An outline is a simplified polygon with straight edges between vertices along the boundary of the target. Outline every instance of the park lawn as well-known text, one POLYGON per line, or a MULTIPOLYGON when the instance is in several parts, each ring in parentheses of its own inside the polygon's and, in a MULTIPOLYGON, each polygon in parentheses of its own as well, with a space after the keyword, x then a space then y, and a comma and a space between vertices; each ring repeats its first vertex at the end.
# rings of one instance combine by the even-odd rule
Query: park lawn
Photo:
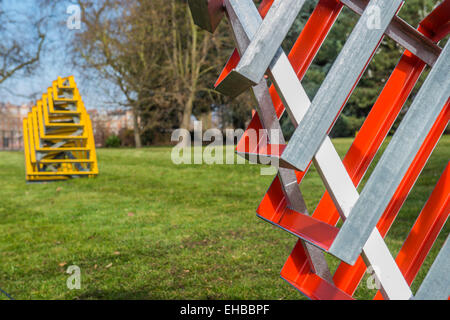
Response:
MULTIPOLYGON (((279 272, 296 242, 295 237, 257 218, 254 212, 274 177, 260 175, 261 165, 174 165, 171 161, 171 147, 131 149, 98 149, 100 175, 93 179, 74 179, 69 181, 40 184, 25 184, 23 154, 19 152, 0 152, 0 287, 15 299, 304 299, 304 297, 279 277, 279 272), (72 264, 81 268, 81 290, 69 290, 66 285, 67 269, 72 264)), ((450 153, 450 136, 444 136, 436 149, 404 206, 387 239, 388 245, 395 256, 448 161, 450 153)), ((321 180, 312 167, 301 187, 311 212, 324 191, 321 180)), ((448 223, 444 229, 413 286, 415 291, 449 232, 448 223)), ((356 293, 357 298, 369 299, 376 293, 364 281, 356 293)), ((343 156, 350 145, 351 139, 335 139, 334 144, 343 156)), ((327 257, 334 270, 338 264, 335 258, 327 257)), ((0 299, 6 299, 6 295, 0 294, 0 299)))

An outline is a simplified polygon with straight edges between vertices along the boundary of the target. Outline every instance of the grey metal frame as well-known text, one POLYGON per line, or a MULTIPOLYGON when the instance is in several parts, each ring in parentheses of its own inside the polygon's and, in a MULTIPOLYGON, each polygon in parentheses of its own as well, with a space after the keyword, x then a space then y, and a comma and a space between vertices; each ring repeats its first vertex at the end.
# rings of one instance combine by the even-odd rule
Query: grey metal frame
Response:
MULTIPOLYGON (((274 54, 267 50, 274 50, 278 46, 266 45, 271 41, 276 44, 281 44, 283 39, 282 34, 287 35, 285 30, 292 25, 291 21, 297 14, 303 4, 304 0, 296 0, 297 2, 289 8, 289 19, 288 23, 280 24, 271 18, 271 16, 279 15, 275 7, 279 4, 274 3, 268 14, 269 19, 264 20, 267 29, 261 29, 261 34, 256 35, 260 40, 265 36, 264 43, 258 40, 250 45, 248 53, 242 53, 243 57, 236 69, 231 72, 216 88, 216 90, 226 95, 233 97, 237 96, 250 87, 257 84, 264 74, 274 54), (271 30, 277 30, 276 34, 270 34, 271 30)), ((441 48, 410 25, 396 15, 393 19, 385 31, 385 35, 389 37, 408 50, 417 56, 429 65, 433 66, 441 52, 441 48)), ((223 0, 189 0, 189 4, 196 24, 213 33, 217 26, 224 15, 223 4, 223 0)), ((370 0, 341 0, 342 3, 358 14, 362 15, 370 0)), ((280 3, 285 6, 288 2, 294 0, 286 0, 280 3)), ((277 51, 275 55, 279 55, 277 51)))
POLYGON ((413 299, 416 300, 447 300, 450 295, 450 241, 448 237, 438 255, 433 263, 421 285, 413 299))
POLYGON ((221 21, 224 15, 223 4, 223 0, 188 0, 189 7, 195 23, 200 27, 212 33, 213 33, 221 21))
MULTIPOLYGON (((324 142, 328 133, 371 59, 384 35, 388 36, 424 61, 433 68, 358 199, 347 218, 328 252, 351 265, 355 262, 381 217, 428 134, 449 98, 450 84, 448 73, 450 68, 449 45, 442 49, 396 15, 404 0, 340 0, 344 4, 362 16, 322 85, 281 158, 281 162, 291 167, 304 171, 324 142), (380 28, 374 30, 368 26, 370 15, 368 5, 378 7, 381 13, 380 28)), ((286 57, 280 46, 305 0, 276 0, 263 21, 251 0, 189 0, 194 19, 201 27, 213 32, 222 18, 225 5, 238 49, 242 58, 237 66, 215 89, 233 97, 251 86, 258 103, 258 113, 265 129, 281 132, 277 141, 269 141, 275 144, 285 143, 264 76, 265 71, 274 80, 271 68, 286 57), (252 14, 239 17, 247 9, 253 10, 252 14), (242 10, 233 10, 239 6, 242 10)), ((450 248, 448 238, 414 299, 447 299, 449 295, 450 248)), ((305 202, 299 189, 294 170, 280 168, 278 174, 284 192, 291 208, 307 214, 305 202)), ((317 274, 326 280, 333 281, 322 251, 302 240, 304 247, 317 274)), ((285 104, 289 113, 289 103, 285 104)))
MULTIPOLYGON (((239 52, 244 52, 250 44, 250 39, 253 37, 262 21, 260 15, 254 16, 256 20, 252 21, 245 19, 246 25, 242 26, 242 20, 236 15, 233 6, 245 6, 252 5, 254 10, 254 5, 251 0, 247 1, 239 0, 224 0, 226 6, 236 44, 239 52)), ((256 86, 252 87, 253 93, 258 103, 257 110, 264 128, 269 131, 276 130, 280 133, 278 141, 269 141, 272 143, 281 144, 285 143, 278 117, 277 117, 269 91, 266 80, 262 79, 256 86)), ((282 187, 291 208, 298 212, 308 214, 306 205, 297 183, 297 179, 294 171, 288 169, 280 168, 278 174, 282 187)), ((311 266, 316 274, 325 280, 332 282, 332 276, 322 250, 304 241, 302 241, 305 251, 308 256, 311 266)))
MULTIPOLYGON (((389 37, 421 59, 429 65, 433 66, 440 54, 442 50, 440 47, 422 34, 416 29, 397 16, 395 16, 386 30, 385 35, 389 37)), ((357 14, 362 15, 370 0, 339 0, 357 14)))
POLYGON ((381 41, 388 26, 403 2, 402 0, 372 0, 370 4, 379 8, 381 15, 379 29, 373 29, 368 26, 372 18, 371 13, 367 7, 347 41, 312 102, 311 106, 303 119, 299 124, 281 158, 285 161, 301 171, 305 170, 322 143, 349 97, 381 41))
POLYGON ((329 252, 349 263, 355 262, 368 238, 390 201, 436 120, 448 101, 450 92, 450 78, 448 72, 450 68, 450 46, 448 42, 417 95, 407 113, 382 156, 361 193, 359 198, 330 248, 329 252))
POLYGON ((264 19, 251 39, 251 41, 245 52, 242 52, 240 61, 236 67, 216 88, 216 90, 226 95, 234 97, 246 90, 250 86, 257 85, 263 78, 265 73, 278 51, 290 28, 294 22, 303 5, 306 0, 275 0, 264 19))

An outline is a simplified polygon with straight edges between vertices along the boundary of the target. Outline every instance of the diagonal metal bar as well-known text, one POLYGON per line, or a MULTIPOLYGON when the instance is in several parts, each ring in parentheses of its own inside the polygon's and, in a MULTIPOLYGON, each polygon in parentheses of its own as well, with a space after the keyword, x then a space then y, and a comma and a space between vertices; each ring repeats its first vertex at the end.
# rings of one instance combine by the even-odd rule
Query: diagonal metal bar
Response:
MULTIPOLYGON (((399 37, 399 41, 394 38, 394 40, 401 44, 401 41, 410 41, 410 43, 402 44, 409 50, 418 56, 424 61, 430 65, 434 64, 441 50, 438 46, 433 43, 424 50, 423 53, 412 50, 410 49, 416 49, 415 46, 419 49, 421 49, 420 44, 422 40, 416 36, 420 33, 410 33, 411 27, 406 23, 397 17, 395 16, 393 20, 386 31, 385 34, 392 37, 395 36, 399 37), (390 36, 389 31, 391 28, 393 32, 390 36), (424 56, 429 53, 429 58, 424 56), (401 22, 396 24, 399 20, 401 22), (409 44, 411 48, 407 46, 409 44)), ((355 4, 354 7, 356 12, 361 13, 357 11, 366 6, 369 0, 342 0, 341 3, 350 3, 350 5, 355 4), (359 9, 356 5, 360 5, 359 9)), ((263 121, 263 119, 260 120, 260 117, 255 117, 258 123, 263 121)), ((300 240, 299 245, 303 246, 303 241, 300 240)), ((281 193, 280 185, 278 182, 278 189, 281 193)), ((265 1, 262 3, 271 3, 271 1, 265 1)), ((274 103, 277 104, 279 103, 276 98, 274 103)), ((429 44, 421 44, 425 47, 429 44)), ((198 0, 206 2, 209 0, 198 0)), ((432 40, 436 40, 435 36, 432 40)), ((270 7, 267 4, 266 7, 270 7)), ((276 179, 276 180, 280 181, 280 179, 276 179)), ((274 90, 270 92, 273 93, 274 90)), ((279 111, 277 108, 277 112, 279 111)), ((260 109, 258 113, 260 113, 260 109)))
MULTIPOLYGON (((437 60, 442 49, 432 41, 419 32, 413 27, 397 16, 395 16, 385 32, 385 35, 389 37, 393 40, 418 57, 432 67, 437 60)), ((370 0, 339 0, 356 13, 362 15, 370 0)))
POLYGON ((436 120, 442 109, 446 104, 449 98, 450 88, 450 77, 447 76, 450 69, 450 46, 447 44, 419 92, 375 169, 362 192, 360 197, 352 209, 349 217, 331 247, 330 252, 348 263, 353 263, 357 258, 367 240, 390 201, 402 179, 436 120))
POLYGON ((224 15, 223 0, 188 0, 188 2, 192 16, 196 24, 200 27, 210 32, 214 32, 217 27, 222 19, 224 15))
MULTIPOLYGON (((290 106, 292 108, 285 108, 296 126, 298 122, 293 119, 299 119, 303 117, 306 109, 301 107, 293 108, 292 106, 309 106, 310 102, 309 98, 306 93, 290 63, 288 57, 280 47, 276 56, 273 60, 269 69, 271 78, 277 80, 273 82, 279 92, 281 92, 280 96, 285 106, 290 106)), ((251 39, 256 32, 263 21, 261 17, 258 13, 254 4, 250 1, 227 1, 227 11, 229 15, 232 14, 238 22, 242 25, 242 29, 241 33, 247 34, 247 37, 251 39)))
MULTIPOLYGON (((315 158, 315 163, 343 219, 347 217, 352 207, 359 197, 358 193, 328 136, 315 158)), ((380 269, 374 271, 382 284, 384 296, 391 299, 409 299, 412 295, 411 291, 383 240, 380 234, 376 231, 371 236, 370 240, 364 249, 363 255, 368 265, 377 265, 380 269)), ((290 113, 295 124, 301 121, 310 105, 309 98, 305 102, 302 98, 301 91, 304 91, 291 65, 282 63, 275 63, 270 74, 272 80, 279 91, 280 96, 285 102, 286 108, 290 113), (287 77, 291 82, 283 82, 287 77), (298 86, 303 90, 297 90, 298 86)), ((247 32, 250 39, 255 18, 261 23, 261 18, 251 0, 228 0, 227 11, 232 22, 241 24, 240 33, 247 32), (234 22, 233 17, 241 18, 234 22)), ((281 53, 280 58, 285 55, 281 53)))
POLYGON ((450 270, 450 242, 449 238, 447 238, 437 257, 433 263, 428 273, 422 283, 413 300, 448 300, 450 296, 450 276, 449 278, 450 270))
MULTIPOLYGON (((243 56, 238 66, 224 79, 217 84, 216 90, 224 94, 234 97, 238 95, 256 83, 256 79, 260 79, 269 65, 270 59, 274 57, 273 52, 269 52, 270 48, 274 51, 275 45, 270 47, 269 42, 275 42, 281 44, 279 39, 283 39, 284 31, 277 25, 271 27, 278 32, 274 35, 268 33, 263 42, 257 43, 262 36, 262 32, 257 34, 248 51, 243 56)), ((429 65, 433 66, 439 55, 442 49, 432 41, 396 15, 384 33, 389 37, 420 58, 429 65)), ((343 3, 358 14, 362 15, 370 0, 342 0, 343 3)), ((265 19, 263 24, 268 25, 270 22, 265 19)), ((291 16, 297 11, 291 11, 291 16)), ((286 26, 291 25, 291 20, 286 26)), ((262 27, 260 31, 266 31, 262 27)), ((281 24, 281 28, 286 25, 281 24)), ((268 26, 267 30, 270 30, 268 26)))
POLYGON ((329 131, 363 73, 379 44, 390 22, 402 4, 403 0, 372 0, 370 4, 371 8, 378 8, 380 14, 379 25, 373 27, 373 11, 367 7, 334 64, 316 95, 308 112, 297 128, 281 158, 301 171, 304 171, 326 137, 329 131))
MULTIPOLYGON (((425 65, 419 58, 415 57, 409 52, 405 53, 390 78, 348 152, 343 160, 344 164, 352 178, 354 185, 358 184, 369 164, 391 125, 417 79, 420 75, 425 65), (384 109, 387 113, 381 112, 384 109)), ((425 142, 408 171, 387 209, 378 223, 377 228, 384 237, 416 179, 446 126, 449 118, 443 111, 429 134, 425 142)), ((420 220, 415 223, 416 230, 412 230, 402 250, 407 249, 408 253, 403 252, 398 256, 396 261, 408 284, 413 281, 415 274, 413 270, 418 269, 425 258, 435 238, 434 234, 440 230, 439 223, 446 223, 441 221, 433 225, 431 233, 429 228, 423 229, 423 213, 422 211, 420 220), (419 239, 426 239, 421 245, 419 239), (420 234, 425 234, 425 238, 421 238, 420 234), (409 267, 404 265, 410 263, 409 267), (411 261, 412 256, 416 257, 411 261)), ((349 294, 353 294, 365 273, 366 267, 362 259, 358 259, 354 267, 344 263, 340 264, 333 277, 335 285, 349 294)), ((450 1, 446 0, 421 22, 418 31, 438 42, 445 34, 439 31, 449 21, 446 17, 444 3, 450 5, 450 1), (422 23, 426 24, 426 28, 422 27, 422 23)), ((337 222, 339 215, 328 193, 326 193, 314 212, 313 217, 326 221, 333 225, 337 222)), ((284 214, 279 226, 283 228, 293 220, 284 214)), ((434 206, 438 207, 442 205, 435 196, 426 203, 432 202, 434 206)), ((295 248, 285 265, 289 266, 289 261, 296 260, 295 248)), ((449 193, 442 190, 435 190, 432 194, 444 195, 449 193)), ((449 206, 442 208, 442 215, 448 216, 449 206)), ((380 291, 375 299, 381 299, 380 291)))
MULTIPOLYGON (((280 124, 272 102, 266 80, 263 79, 260 83, 252 88, 255 97, 258 102, 258 112, 263 126, 268 132, 273 131, 278 132, 278 141, 269 141, 272 143, 284 144, 285 143, 280 124)), ((278 174, 283 190, 290 205, 297 211, 307 213, 306 205, 297 183, 297 179, 294 170, 282 169, 279 170, 278 174)), ((322 278, 332 283, 332 276, 322 251, 316 247, 304 242, 303 245, 313 270, 322 278)), ((227 1, 225 1, 227 11, 231 24, 238 51, 242 52, 246 50, 250 42, 250 34, 243 30, 242 25, 238 22, 239 20, 234 11, 227 1)), ((256 33, 256 27, 260 24, 255 21, 250 21, 249 25, 254 26, 250 33, 256 33)), ((259 19, 261 19, 258 12, 257 13, 259 19)))
MULTIPOLYGON (((450 214, 450 161, 440 178, 433 191, 419 215, 402 247, 398 253, 396 259, 398 265, 404 275, 407 282, 410 286, 415 279, 439 234, 444 226, 450 214)), ((374 299, 379 301, 380 295, 378 292, 374 299)), ((334 278, 336 281, 336 272, 334 278)))
MULTIPOLYGON (((413 27, 396 15, 389 26, 385 31, 385 35, 389 37, 421 59, 429 65, 433 66, 437 59, 442 49, 432 41, 419 32, 413 27)), ((195 23, 202 28, 210 32, 214 32, 224 15, 223 0, 188 0, 192 15, 195 23)), ((369 2, 369 0, 341 0, 341 2, 356 13, 362 15, 364 10, 369 2)), ((445 5, 445 1, 441 4, 445 5)))
MULTIPOLYGON (((349 215, 354 204, 358 201, 359 195, 337 153, 332 144, 331 140, 327 137, 316 155, 314 159, 314 163, 330 194, 342 219, 345 221, 349 215)), ((388 299, 408 299, 413 295, 409 287, 378 230, 374 229, 371 233, 367 241, 362 249, 362 256, 367 266, 375 266, 374 271, 382 286, 381 291, 384 297, 388 299)), ((341 257, 336 255, 339 259, 341 257)))
POLYGON ((261 81, 273 58, 280 53, 281 49, 280 47, 288 32, 295 20, 303 5, 306 0, 275 0, 264 20, 260 25, 257 31, 251 39, 251 41, 245 52, 241 52, 241 58, 238 65, 230 73, 216 88, 217 91, 229 96, 234 97, 246 90, 251 86, 255 85, 261 81))

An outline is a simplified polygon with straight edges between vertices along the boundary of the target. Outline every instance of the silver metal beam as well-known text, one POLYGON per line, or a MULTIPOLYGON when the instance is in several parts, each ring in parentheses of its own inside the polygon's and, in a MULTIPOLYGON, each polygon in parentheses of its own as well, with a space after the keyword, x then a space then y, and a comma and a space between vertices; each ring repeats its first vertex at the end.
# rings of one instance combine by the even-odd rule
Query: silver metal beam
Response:
MULTIPOLYGON (((345 220, 359 196, 357 191, 330 139, 327 138, 315 158, 315 164, 341 216, 345 220)), ((367 265, 377 266, 375 274, 382 286, 381 291, 385 299, 409 299, 413 294, 378 231, 374 230, 363 251, 363 257, 367 265)), ((284 52, 280 48, 281 52, 270 68, 269 76, 274 84, 295 126, 300 122, 311 103, 305 93, 298 78, 284 52)), ((262 24, 262 20, 256 8, 251 0, 232 0, 227 12, 235 12, 230 15, 230 19, 242 19, 234 23, 240 27, 234 29, 240 34, 248 32, 247 38, 251 38, 252 34, 248 30, 255 30, 255 20, 262 24)), ((292 179, 290 184, 286 178, 282 184, 299 192, 296 181, 292 179)), ((295 208, 291 203, 291 208, 295 208)))
MULTIPOLYGON (((293 68, 287 56, 279 46, 276 55, 269 67, 269 74, 287 110, 294 125, 298 126, 298 119, 301 119, 304 115, 306 107, 310 105, 310 101, 293 68)), ((230 16, 231 13, 230 19, 238 21, 241 26, 242 30, 236 29, 236 35, 242 34, 251 39, 259 30, 259 26, 263 23, 262 19, 254 5, 251 1, 230 1, 227 7, 227 11, 230 16)), ((232 86, 234 85, 230 82, 232 86)))
POLYGON ((343 225, 338 235, 328 251, 350 264, 355 262, 363 247, 392 198, 407 171, 440 113, 448 101, 450 92, 450 78, 448 74, 450 67, 450 46, 448 42, 438 60, 423 85, 377 165, 360 195, 358 200, 352 209, 349 217, 343 225))
MULTIPOLYGON (((389 26, 386 30, 385 35, 386 35, 427 63, 429 66, 433 66, 442 50, 439 46, 432 41, 396 15, 389 26)), ((188 0, 192 15, 195 23, 202 28, 210 32, 214 32, 224 15, 223 11, 223 0, 188 0)), ((357 14, 362 15, 364 10, 368 4, 370 0, 341 0, 341 2, 357 14)))
MULTIPOLYGON (((274 56, 273 53, 264 54, 265 45, 270 48, 276 48, 267 45, 270 41, 274 42, 281 43, 286 32, 283 28, 287 29, 292 25, 291 19, 296 17, 297 12, 297 5, 302 5, 305 0, 295 0, 298 2, 290 6, 288 24, 285 19, 283 24, 273 25, 271 30, 269 25, 269 21, 265 23, 268 27, 265 31, 269 35, 263 42, 252 44, 248 53, 244 55, 242 60, 235 70, 231 71, 229 75, 216 87, 217 91, 222 93, 231 97, 235 97, 254 85, 256 85, 264 73, 268 62, 263 60, 270 60, 269 58, 274 56), (278 32, 269 34, 273 30, 278 32)), ((426 37, 417 30, 397 16, 395 16, 385 31, 385 35, 389 37, 424 61, 428 65, 433 66, 442 50, 439 46, 426 37)), ((194 21, 198 26, 211 32, 214 32, 224 15, 224 9, 223 0, 188 0, 194 21)), ((342 3, 358 14, 362 15, 370 0, 341 0, 342 3)), ((294 1, 292 0, 279 1, 286 9, 288 1, 294 1)), ((274 3, 271 8, 271 12, 275 12, 275 8, 280 4, 274 3)))
POLYGON ((251 41, 247 49, 241 54, 241 58, 237 66, 216 88, 216 90, 226 95, 234 97, 248 89, 249 86, 255 85, 260 82, 273 59, 279 50, 282 43, 295 20, 303 5, 306 0, 275 0, 251 41))
POLYGON ((295 131, 281 158, 302 172, 305 170, 327 135, 345 103, 359 80, 383 37, 384 33, 403 1, 399 0, 372 0, 364 12, 347 41, 312 102, 311 107, 295 131), (378 25, 374 24, 374 13, 372 8, 377 8, 380 15, 378 25))
POLYGON ((448 237, 428 272, 413 300, 447 300, 450 296, 450 241, 448 237))
POLYGON ((222 19, 224 15, 223 0, 188 0, 189 7, 195 24, 204 29, 212 33, 213 33, 219 24, 222 19))
MULTIPOLYGON (((261 18, 258 14, 246 19, 246 27, 244 28, 238 15, 239 10, 235 10, 236 6, 246 6, 251 5, 255 11, 253 2, 238 0, 225 0, 225 4, 230 21, 238 51, 243 52, 247 49, 250 43, 250 39, 256 34, 258 27, 261 23, 261 18)), ((281 144, 285 143, 281 128, 269 91, 266 80, 262 79, 259 84, 253 87, 252 90, 258 103, 257 110, 264 128, 269 131, 276 130, 279 132, 278 141, 270 141, 270 143, 281 144)), ((288 169, 280 168, 278 175, 286 198, 290 207, 296 211, 307 214, 307 208, 297 182, 297 179, 294 171, 288 169)), ((322 278, 332 283, 332 276, 322 251, 316 247, 306 242, 302 241, 303 246, 310 261, 311 266, 316 274, 322 278)))
MULTIPOLYGON (((442 50, 440 47, 413 27, 399 17, 395 15, 392 21, 386 30, 385 34, 400 45, 411 52, 432 67, 440 55, 442 50)), ((340 0, 344 4, 357 14, 362 15, 370 0, 340 0)))

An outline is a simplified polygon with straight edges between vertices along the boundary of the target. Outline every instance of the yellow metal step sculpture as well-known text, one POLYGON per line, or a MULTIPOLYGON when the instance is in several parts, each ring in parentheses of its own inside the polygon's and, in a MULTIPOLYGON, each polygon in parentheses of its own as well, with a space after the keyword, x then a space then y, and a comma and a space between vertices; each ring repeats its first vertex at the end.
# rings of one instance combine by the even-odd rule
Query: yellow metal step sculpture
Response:
POLYGON ((95 177, 98 173, 98 167, 91 120, 85 108, 73 76, 66 78, 58 78, 36 104, 28 115, 23 121, 23 129, 26 175, 26 181, 31 182, 64 180, 76 177, 95 177))

